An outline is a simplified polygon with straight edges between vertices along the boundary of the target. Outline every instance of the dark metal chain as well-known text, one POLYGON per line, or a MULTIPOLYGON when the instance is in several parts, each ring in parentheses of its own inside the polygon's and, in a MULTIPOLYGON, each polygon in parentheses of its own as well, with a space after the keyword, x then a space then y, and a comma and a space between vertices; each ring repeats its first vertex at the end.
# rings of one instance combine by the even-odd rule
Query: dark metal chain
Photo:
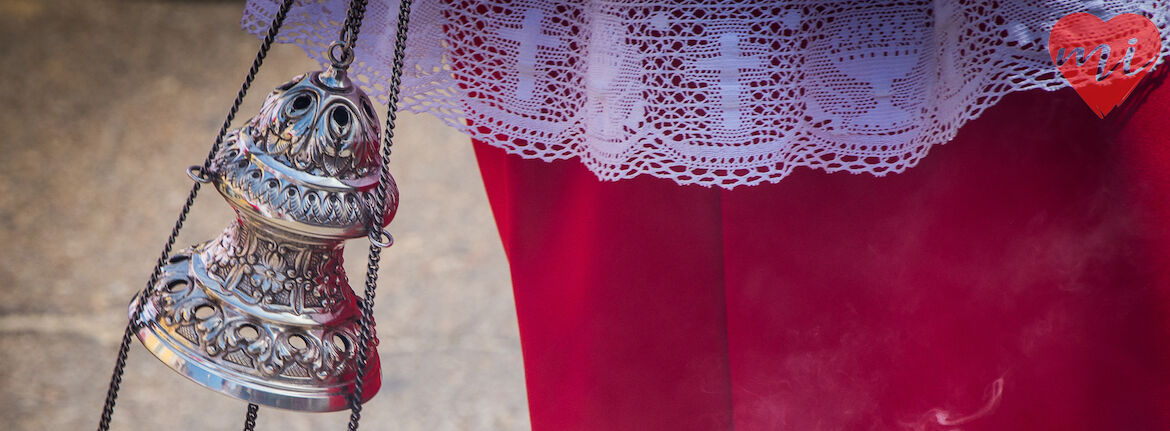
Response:
POLYGON ((332 63, 332 66, 337 69, 345 69, 351 64, 355 56, 354 51, 365 12, 368 0, 351 0, 346 19, 339 33, 338 41, 331 44, 327 53, 332 63), (340 53, 335 52, 340 48, 340 53))
POLYGON ((412 0, 400 0, 400 4, 390 85, 388 92, 388 107, 382 149, 382 165, 379 179, 373 198, 374 215, 371 219, 369 230, 370 242, 364 297, 359 303, 361 314, 359 323, 360 329, 360 340, 356 354, 357 365, 354 389, 350 399, 351 414, 348 425, 348 431, 357 431, 361 415, 365 373, 370 349, 374 348, 373 312, 373 307, 382 247, 392 244, 392 239, 383 227, 389 181, 389 164, 392 148, 404 59, 404 52, 412 0))
POLYGON ((253 403, 249 403, 248 408, 246 415, 245 420, 243 431, 254 431, 259 407, 258 405, 253 403))
MULTIPOLYGON (((200 189, 203 182, 196 180, 190 191, 161 254, 144 289, 140 292, 138 302, 134 312, 124 331, 109 385, 100 421, 98 427, 98 431, 107 431, 112 418, 126 363, 127 358, 133 335, 139 324, 138 319, 144 308, 146 298, 157 282, 200 189)), ((219 150, 230 126, 247 92, 250 87, 293 4, 293 0, 284 0, 266 35, 230 110, 201 168, 197 170, 188 170, 194 175, 206 175, 214 156, 219 150)))

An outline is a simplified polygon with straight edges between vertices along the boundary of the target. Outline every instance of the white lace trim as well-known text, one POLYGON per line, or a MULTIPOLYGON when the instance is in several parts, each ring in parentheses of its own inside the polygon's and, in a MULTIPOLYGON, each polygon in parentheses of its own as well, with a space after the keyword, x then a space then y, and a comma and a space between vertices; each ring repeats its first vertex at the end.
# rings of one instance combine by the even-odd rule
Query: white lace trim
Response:
MULTIPOLYGON (((880 175, 913 167, 934 146, 951 140, 960 127, 1011 92, 1041 88, 1054 91, 1065 86, 1046 50, 1049 29, 1062 15, 1086 11, 1106 19, 1121 13, 1137 13, 1151 18, 1164 35, 1170 35, 1170 0, 1028 0, 1011 2, 985 0, 887 1, 681 2, 509 0, 417 0, 412 11, 401 107, 414 112, 428 112, 474 137, 523 157, 550 160, 577 157, 602 179, 613 180, 648 174, 686 184, 716 185, 727 188, 781 180, 797 167, 880 175)), ((352 74, 374 96, 385 102, 398 1, 370 0, 352 74)), ((346 12, 347 0, 307 0, 294 6, 279 40, 299 45, 324 65, 323 51, 335 39, 346 12)), ((241 24, 255 35, 265 32, 278 4, 277 0, 249 0, 241 24)), ((1159 64, 1170 51, 1163 43, 1159 64)))

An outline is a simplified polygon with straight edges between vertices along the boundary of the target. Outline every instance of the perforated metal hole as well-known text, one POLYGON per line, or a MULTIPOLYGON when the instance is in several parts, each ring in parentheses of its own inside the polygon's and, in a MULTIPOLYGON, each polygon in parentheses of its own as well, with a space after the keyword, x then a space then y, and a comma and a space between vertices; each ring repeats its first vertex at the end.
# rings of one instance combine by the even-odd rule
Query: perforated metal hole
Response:
POLYGON ((349 352, 351 348, 351 343, 347 338, 340 335, 335 334, 332 338, 333 343, 340 351, 345 352, 349 352))
POLYGON ((343 128, 349 124, 350 120, 350 115, 347 109, 339 108, 333 110, 331 116, 333 121, 338 125, 343 128))
POLYGON ((296 97, 293 101, 292 105, 294 109, 299 110, 307 109, 310 105, 313 99, 307 95, 303 94, 296 97))
POLYGON ((212 306, 208 305, 200 305, 195 309, 194 314, 197 319, 204 320, 209 318, 215 315, 215 310, 212 306))
POLYGON ((294 348, 300 350, 306 349, 308 347, 308 343, 307 339, 303 336, 298 334, 288 336, 288 340, 289 344, 294 348))
POLYGON ((241 337, 248 341, 253 341, 259 338, 259 331, 254 325, 248 324, 240 327, 238 333, 241 337))
POLYGON ((181 279, 177 279, 169 282, 166 286, 166 290, 171 293, 179 292, 185 290, 189 284, 187 280, 181 279))
POLYGON ((377 119, 377 116, 374 111, 368 99, 363 99, 362 105, 367 115, 372 119, 377 119))

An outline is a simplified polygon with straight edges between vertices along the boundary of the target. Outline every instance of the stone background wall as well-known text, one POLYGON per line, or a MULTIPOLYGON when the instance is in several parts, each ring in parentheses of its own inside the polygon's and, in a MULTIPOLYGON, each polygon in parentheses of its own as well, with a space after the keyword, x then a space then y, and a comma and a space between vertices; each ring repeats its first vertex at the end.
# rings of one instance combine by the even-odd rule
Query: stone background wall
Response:
MULTIPOLYGON (((202 161, 260 42, 238 29, 241 1, 0 0, 0 408, 1 428, 8 430, 82 430, 95 428, 131 295, 142 288, 191 184, 183 169, 202 161)), ((402 190, 401 207, 391 230, 398 243, 385 252, 376 307, 384 381, 381 393, 368 404, 362 430, 520 430, 528 428, 521 357, 505 260, 467 139, 428 117, 403 116, 392 169, 402 190)), ((240 428, 247 404, 204 389, 171 371, 135 343, 113 425, 114 430, 228 430, 240 428)), ((295 47, 277 46, 266 63, 236 124, 255 113, 264 95, 283 80, 316 67, 295 47)), ((230 209, 212 189, 204 189, 179 242, 180 248, 213 237, 232 220, 230 209)), ((344 429, 347 413, 307 414, 261 408, 258 430, 344 429)), ((362 284, 366 243, 351 241, 345 258, 352 284, 362 284)))

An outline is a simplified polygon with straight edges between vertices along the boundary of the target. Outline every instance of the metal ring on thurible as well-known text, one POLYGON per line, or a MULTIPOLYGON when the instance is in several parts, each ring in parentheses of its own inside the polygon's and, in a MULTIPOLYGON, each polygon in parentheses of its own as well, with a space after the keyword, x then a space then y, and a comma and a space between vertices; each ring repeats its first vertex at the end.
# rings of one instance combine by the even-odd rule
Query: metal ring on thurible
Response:
POLYGON ((339 41, 335 41, 327 48, 327 55, 329 58, 333 67, 339 69, 346 69, 353 61, 355 56, 352 50, 347 50, 345 42, 339 41), (341 56, 340 60, 335 54, 337 48, 341 48, 341 56))
POLYGON ((188 167, 186 171, 190 178, 197 182, 206 184, 211 182, 211 179, 208 175, 203 166, 199 165, 193 165, 188 167))
POLYGON ((371 230, 368 236, 372 244, 380 248, 386 248, 392 246, 394 242, 394 238, 383 228, 378 227, 374 230, 371 230))

